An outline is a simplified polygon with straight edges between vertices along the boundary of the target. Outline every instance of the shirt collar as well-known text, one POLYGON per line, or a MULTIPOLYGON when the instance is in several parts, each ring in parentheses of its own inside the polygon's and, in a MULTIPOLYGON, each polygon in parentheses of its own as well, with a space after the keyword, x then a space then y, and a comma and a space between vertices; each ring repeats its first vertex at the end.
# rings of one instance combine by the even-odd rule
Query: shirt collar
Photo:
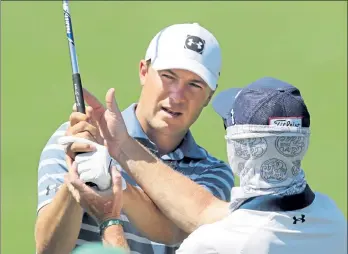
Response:
MULTIPOLYGON (((144 132, 136 116, 135 111, 136 103, 132 103, 127 109, 125 109, 122 113, 129 135, 136 139, 136 140, 144 145, 152 152, 157 153, 158 150, 156 146, 147 136, 144 132)), ((162 155, 160 159, 167 160, 181 160, 185 157, 196 159, 205 159, 207 156, 206 152, 197 145, 190 131, 188 131, 183 140, 176 150, 168 154, 162 155)))

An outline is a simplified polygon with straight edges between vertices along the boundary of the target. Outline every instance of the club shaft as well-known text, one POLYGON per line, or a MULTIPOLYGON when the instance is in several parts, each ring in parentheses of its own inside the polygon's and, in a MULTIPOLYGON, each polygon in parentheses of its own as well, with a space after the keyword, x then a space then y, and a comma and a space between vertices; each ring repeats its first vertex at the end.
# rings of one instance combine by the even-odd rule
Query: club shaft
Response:
POLYGON ((72 23, 70 12, 68 2, 67 0, 63 0, 63 7, 65 23, 67 38, 68 40, 70 57, 72 69, 72 81, 73 79, 75 102, 77 107, 77 111, 83 113, 85 113, 85 107, 83 95, 81 76, 80 77, 79 71, 76 51, 75 46, 72 23))
POLYGON ((73 74, 78 73, 79 73, 78 63, 77 58, 75 47, 75 43, 74 39, 73 30, 70 12, 68 2, 67 0, 63 0, 63 6, 65 23, 66 31, 69 47, 70 57, 72 68, 73 74))

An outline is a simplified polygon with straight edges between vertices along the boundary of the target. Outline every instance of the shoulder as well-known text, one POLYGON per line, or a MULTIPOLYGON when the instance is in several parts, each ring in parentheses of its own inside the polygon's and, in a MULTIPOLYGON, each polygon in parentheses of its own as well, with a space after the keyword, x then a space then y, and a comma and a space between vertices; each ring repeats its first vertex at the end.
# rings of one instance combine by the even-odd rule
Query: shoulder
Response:
POLYGON ((201 163, 199 164, 208 168, 212 168, 216 167, 223 168, 229 171, 231 170, 229 165, 224 161, 216 156, 212 155, 209 151, 201 146, 197 145, 198 149, 202 152, 201 153, 205 155, 206 156, 197 162, 201 163))
POLYGON ((200 158, 194 159, 187 159, 185 163, 180 163, 181 171, 186 175, 190 177, 193 181, 202 186, 206 189, 216 197, 222 200, 226 201, 230 201, 231 197, 231 190, 234 185, 234 176, 232 170, 229 165, 222 160, 214 156, 201 146, 197 145, 197 149, 201 150, 198 153, 200 158))
POLYGON ((227 163, 208 152, 207 150, 202 147, 197 145, 197 149, 200 149, 200 154, 198 159, 191 158, 187 158, 187 160, 183 161, 184 166, 192 169, 195 174, 201 177, 206 176, 216 179, 220 180, 224 182, 229 192, 234 182, 234 178, 233 173, 231 167, 227 163))
MULTIPOLYGON (((341 210, 338 206, 334 199, 333 199, 329 196, 326 194, 319 192, 315 192, 315 197, 314 202, 307 208, 320 216, 321 212, 324 217, 329 217, 338 221, 346 221, 342 211, 341 210)), ((305 210, 307 209, 306 207, 305 210)))
POLYGON ((257 230, 262 227, 271 223, 275 215, 275 212, 270 212, 250 210, 244 209, 239 209, 229 214, 230 215, 225 218, 220 221, 216 222, 216 227, 221 227, 230 232, 252 233, 252 232, 257 230))
POLYGON ((334 206, 336 206, 336 204, 334 200, 329 196, 328 195, 321 192, 314 191, 315 195, 314 204, 326 203, 327 204, 334 206))
POLYGON ((51 169, 53 168, 56 163, 57 168, 60 165, 64 167, 65 167, 65 154, 63 146, 59 145, 58 142, 59 138, 65 135, 66 131, 67 130, 69 126, 69 122, 67 122, 60 124, 56 129, 49 137, 46 141, 41 151, 41 154, 39 160, 40 161, 39 170, 43 167, 51 169))

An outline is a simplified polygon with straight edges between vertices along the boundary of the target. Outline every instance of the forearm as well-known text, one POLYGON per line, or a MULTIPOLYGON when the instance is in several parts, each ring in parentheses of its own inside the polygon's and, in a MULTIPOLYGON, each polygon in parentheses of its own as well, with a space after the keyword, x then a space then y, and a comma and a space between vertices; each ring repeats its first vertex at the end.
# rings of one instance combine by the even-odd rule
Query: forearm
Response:
POLYGON ((41 209, 39 213, 35 228, 36 248, 38 254, 59 254, 67 254, 72 251, 76 244, 82 220, 83 211, 79 204, 74 199, 70 193, 67 186, 64 183, 51 203, 41 209))
POLYGON ((124 235, 123 227, 120 225, 113 225, 108 227, 104 230, 103 237, 103 244, 107 246, 118 248, 121 248, 128 252, 129 252, 129 247, 127 243, 126 239, 124 235))
MULTIPOLYGON (((211 206, 215 206, 215 203, 221 202, 205 189, 181 174, 173 170, 153 155, 144 147, 131 137, 121 148, 118 154, 112 154, 125 170, 129 173, 164 214, 183 230, 187 233, 193 232, 197 227, 210 221, 208 213, 205 210, 211 206)), ((226 214, 222 214, 217 217, 222 217, 226 214)), ((218 209, 220 214, 223 210, 218 209)))
POLYGON ((149 239, 156 242, 167 244, 176 244, 184 240, 187 236, 189 235, 182 230, 173 222, 163 214, 147 195, 140 189, 132 186, 128 184, 127 189, 123 193, 124 200, 123 207, 123 212, 125 213, 132 224, 135 225, 138 230, 149 239))

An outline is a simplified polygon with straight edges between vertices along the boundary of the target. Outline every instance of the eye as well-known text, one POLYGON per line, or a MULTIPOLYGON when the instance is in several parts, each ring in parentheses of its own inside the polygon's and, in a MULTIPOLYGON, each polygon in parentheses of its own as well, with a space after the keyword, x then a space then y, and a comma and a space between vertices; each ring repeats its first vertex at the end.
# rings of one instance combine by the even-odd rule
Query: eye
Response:
POLYGON ((197 88, 202 89, 202 86, 197 84, 198 83, 191 83, 193 82, 189 83, 189 85, 194 87, 197 88))
POLYGON ((162 74, 161 76, 167 79, 174 80, 172 79, 176 79, 174 77, 168 74, 162 74))

